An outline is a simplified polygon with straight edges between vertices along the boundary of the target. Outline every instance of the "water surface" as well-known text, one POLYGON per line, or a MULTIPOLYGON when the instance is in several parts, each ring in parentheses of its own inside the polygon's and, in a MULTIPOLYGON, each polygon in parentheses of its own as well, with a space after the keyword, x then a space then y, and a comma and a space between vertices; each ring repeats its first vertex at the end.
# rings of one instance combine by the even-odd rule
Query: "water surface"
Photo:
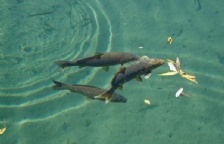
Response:
POLYGON ((6 126, 6 132, 0 136, 0 143, 5 144, 11 143, 16 144, 42 143, 53 144, 62 143, 77 144, 148 143, 201 143, 205 144, 216 143, 224 143, 224 138, 222 121, 223 119, 224 81, 223 77, 224 69, 224 52, 223 48, 224 25, 222 21, 224 14, 223 4, 221 0, 213 2, 206 0, 177 1, 173 0, 164 1, 129 0, 113 0, 108 1, 98 0, 59 0, 45 1, 17 0, 1 1, 0 12, 0 79, 0 128, 6 126), (130 52, 140 56, 147 55, 148 57, 174 60, 179 56, 181 63, 181 68, 188 73, 196 76, 198 84, 194 83, 182 78, 178 75, 166 77, 156 75, 169 71, 167 64, 153 71, 151 78, 140 83, 133 80, 125 84, 123 90, 118 92, 128 98, 128 102, 124 104, 105 104, 100 101, 88 101, 84 96, 66 91, 55 91, 51 89, 53 79, 71 84, 78 84, 93 85, 105 89, 109 88, 111 79, 120 66, 110 67, 109 72, 105 72, 100 68, 82 68, 74 67, 61 70, 53 62, 60 59, 73 60, 93 55, 97 52, 107 52, 110 51, 130 52), (175 98, 175 92, 182 86, 185 92, 190 94, 191 98, 185 97, 175 98), (149 107, 142 100, 149 99, 153 105, 149 107), (168 44, 167 39, 170 35, 173 39, 172 44, 168 44), (139 49, 140 45, 144 48, 139 49))

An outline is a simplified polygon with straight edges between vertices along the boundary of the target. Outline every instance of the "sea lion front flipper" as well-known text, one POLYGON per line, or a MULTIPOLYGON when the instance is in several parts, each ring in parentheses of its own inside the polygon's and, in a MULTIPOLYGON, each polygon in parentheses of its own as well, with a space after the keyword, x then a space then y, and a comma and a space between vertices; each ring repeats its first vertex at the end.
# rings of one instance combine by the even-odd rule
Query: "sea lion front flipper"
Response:
POLYGON ((119 85, 118 88, 119 90, 123 90, 123 85, 119 85))
POLYGON ((107 72, 109 71, 109 66, 104 66, 106 67, 102 67, 103 70, 107 72))
POLYGON ((118 73, 125 73, 126 67, 120 67, 118 71, 118 73))
POLYGON ((141 76, 137 75, 135 78, 138 82, 142 82, 142 80, 141 76))

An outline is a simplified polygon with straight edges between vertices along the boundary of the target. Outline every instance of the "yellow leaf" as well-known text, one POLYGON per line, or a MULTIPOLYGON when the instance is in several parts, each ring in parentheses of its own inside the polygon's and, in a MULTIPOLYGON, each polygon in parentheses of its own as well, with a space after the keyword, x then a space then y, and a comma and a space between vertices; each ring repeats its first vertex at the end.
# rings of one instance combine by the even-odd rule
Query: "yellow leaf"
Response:
POLYGON ((171 44, 173 40, 172 41, 172 37, 168 37, 167 40, 168 43, 171 44))
POLYGON ((157 75, 164 76, 169 76, 174 75, 179 73, 177 72, 169 72, 160 74, 157 75))
POLYGON ((169 59, 167 59, 167 62, 171 62, 171 63, 175 64, 175 62, 169 59))
POLYGON ((182 75, 182 77, 191 79, 195 79, 195 76, 186 74, 187 75, 182 75))
POLYGON ((186 73, 182 70, 180 70, 179 73, 181 76, 184 75, 186 75, 186 73))
POLYGON ((148 99, 144 99, 144 103, 148 105, 152 104, 151 103, 148 99))
POLYGON ((198 84, 198 81, 197 83, 196 79, 193 78, 183 77, 193 82, 198 84))
POLYGON ((3 134, 5 132, 6 128, 6 127, 0 129, 0 134, 3 134))

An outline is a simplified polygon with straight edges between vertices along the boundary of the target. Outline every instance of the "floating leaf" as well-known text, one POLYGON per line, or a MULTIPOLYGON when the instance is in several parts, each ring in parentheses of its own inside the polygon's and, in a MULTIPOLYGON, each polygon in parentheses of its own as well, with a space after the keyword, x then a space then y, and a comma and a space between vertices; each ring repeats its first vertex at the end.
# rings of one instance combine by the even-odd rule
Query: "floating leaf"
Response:
POLYGON ((151 103, 148 99, 144 99, 144 103, 148 105, 152 104, 151 103))
POLYGON ((169 59, 167 59, 167 63, 168 62, 175 64, 175 62, 169 59))
POLYGON ((175 96, 178 97, 180 96, 183 91, 183 88, 181 88, 176 92, 175 96))
POLYGON ((195 79, 195 76, 186 74, 187 75, 182 75, 182 77, 186 78, 195 79))
POLYGON ((6 128, 6 127, 0 129, 0 134, 3 134, 5 132, 6 128))
POLYGON ((169 72, 160 74, 157 75, 164 76, 169 76, 174 75, 179 73, 177 72, 169 72))
POLYGON ((180 73, 180 74, 182 77, 187 79, 195 83, 199 83, 196 81, 196 77, 192 75, 186 74, 188 73, 182 72, 184 73, 180 73))
POLYGON ((177 71, 180 71, 180 61, 178 57, 176 59, 176 67, 177 71))
POLYGON ((198 83, 195 78, 191 78, 185 77, 187 79, 193 82, 198 84, 198 83))
POLYGON ((175 62, 169 59, 167 59, 167 62, 169 67, 172 72, 163 73, 161 74, 157 74, 160 76, 171 76, 176 74, 179 73, 182 77, 187 79, 195 83, 199 83, 196 81, 196 77, 192 75, 187 74, 187 73, 180 69, 180 61, 178 57, 176 59, 176 67, 174 66, 175 62))
POLYGON ((174 63, 168 62, 168 65, 171 71, 173 71, 177 72, 177 70, 173 64, 174 63))

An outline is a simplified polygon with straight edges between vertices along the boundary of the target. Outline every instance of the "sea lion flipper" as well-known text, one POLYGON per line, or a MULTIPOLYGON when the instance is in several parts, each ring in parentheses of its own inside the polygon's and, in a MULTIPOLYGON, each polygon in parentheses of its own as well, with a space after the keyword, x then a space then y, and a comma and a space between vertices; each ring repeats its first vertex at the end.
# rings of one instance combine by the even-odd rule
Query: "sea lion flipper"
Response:
POLYGON ((103 70, 107 72, 109 71, 109 66, 104 66, 106 67, 102 67, 103 70))
POLYGON ((64 61, 58 60, 60 61, 54 61, 55 64, 62 68, 68 67, 69 65, 69 61, 64 61))
POLYGON ((123 85, 119 85, 118 88, 119 90, 123 90, 123 85))
POLYGON ((124 73, 126 69, 126 67, 123 67, 123 66, 119 68, 118 73, 124 73))
POLYGON ((135 78, 138 82, 142 82, 142 80, 141 76, 137 75, 135 78))
POLYGON ((64 89, 64 84, 60 82, 53 80, 53 83, 56 85, 52 86, 52 89, 56 90, 60 90, 64 89))

